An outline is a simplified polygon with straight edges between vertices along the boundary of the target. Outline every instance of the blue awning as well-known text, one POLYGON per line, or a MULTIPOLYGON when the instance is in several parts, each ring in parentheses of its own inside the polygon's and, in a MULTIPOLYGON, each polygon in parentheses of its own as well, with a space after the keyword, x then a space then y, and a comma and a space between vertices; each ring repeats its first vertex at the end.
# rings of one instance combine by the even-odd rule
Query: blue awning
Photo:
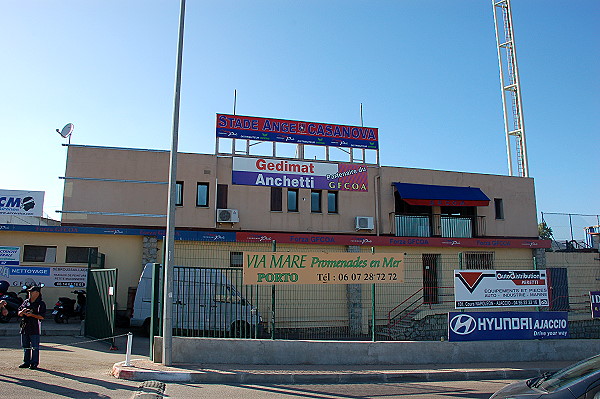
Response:
POLYGON ((488 206, 490 199, 482 192, 480 188, 474 187, 446 186, 395 182, 393 183, 401 198, 406 202, 412 205, 443 206, 488 206))

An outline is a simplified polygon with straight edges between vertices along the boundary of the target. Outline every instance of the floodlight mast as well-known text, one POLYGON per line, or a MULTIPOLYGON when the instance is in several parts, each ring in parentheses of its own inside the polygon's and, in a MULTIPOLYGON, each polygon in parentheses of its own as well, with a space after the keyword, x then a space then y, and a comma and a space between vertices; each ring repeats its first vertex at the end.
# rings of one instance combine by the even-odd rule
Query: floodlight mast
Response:
POLYGON ((510 0, 492 0, 497 45, 504 118, 508 163, 509 175, 513 177, 513 159, 511 137, 515 137, 517 172, 519 177, 529 177, 529 172, 523 114, 521 94, 514 35, 510 0))

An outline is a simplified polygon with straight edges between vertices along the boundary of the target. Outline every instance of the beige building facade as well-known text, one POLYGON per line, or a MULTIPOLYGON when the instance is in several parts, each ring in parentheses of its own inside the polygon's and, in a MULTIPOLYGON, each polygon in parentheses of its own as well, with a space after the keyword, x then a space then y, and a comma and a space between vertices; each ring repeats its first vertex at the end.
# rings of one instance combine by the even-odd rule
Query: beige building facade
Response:
MULTIPOLYGON (((272 157, 179 153, 178 158, 176 228, 176 264, 183 266, 241 268, 244 251, 349 252, 403 253, 406 260, 404 284, 387 284, 378 291, 377 319, 384 323, 396 306, 417 293, 428 305, 419 309, 419 318, 452 310, 453 269, 536 269, 536 256, 551 243, 538 238, 534 183, 531 178, 382 166, 364 163, 348 163, 272 157), (340 171, 329 176, 319 175, 321 169, 340 171), (309 174, 315 169, 314 184, 309 174), (282 172, 278 176, 266 172, 282 172)), ((67 247, 93 248, 106 256, 105 268, 118 268, 117 310, 124 313, 130 310, 131 288, 136 287, 144 263, 161 261, 167 207, 169 151, 75 145, 69 145, 65 177, 61 226, 12 226, 0 228, 0 245, 22 247, 21 264, 25 266, 75 266, 66 260, 67 247), (25 247, 55 247, 56 257, 52 262, 26 260, 25 247)), ((300 292, 283 290, 281 296, 291 301, 299 295, 315 298, 340 297, 340 301, 323 311, 342 325, 353 319, 360 319, 359 328, 366 331, 369 323, 367 312, 354 315, 348 300, 369 308, 369 289, 341 286, 326 292, 308 288, 300 292)), ((299 316, 290 316, 286 322, 289 327, 318 324, 312 312, 299 316)), ((264 298, 263 314, 268 314, 269 298, 264 298)), ((65 291, 61 288, 48 295, 57 296, 65 291)))

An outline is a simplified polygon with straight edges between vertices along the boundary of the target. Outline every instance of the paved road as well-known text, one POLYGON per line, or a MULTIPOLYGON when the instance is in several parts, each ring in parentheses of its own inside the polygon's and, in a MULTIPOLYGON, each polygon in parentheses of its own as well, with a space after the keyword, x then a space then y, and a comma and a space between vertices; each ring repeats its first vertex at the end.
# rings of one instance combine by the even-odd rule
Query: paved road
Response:
MULTIPOLYGON (((140 382, 121 380, 116 379, 109 374, 114 363, 125 359, 126 337, 117 338, 117 350, 110 350, 110 345, 103 342, 95 342, 80 344, 73 346, 69 344, 90 340, 82 337, 42 337, 42 344, 39 370, 20 369, 16 366, 22 363, 22 353, 18 336, 0 337, 0 398, 42 398, 46 399, 65 398, 131 398, 138 389, 140 382)), ((136 337, 134 341, 133 357, 141 357, 148 354, 148 338, 136 337)))
MULTIPOLYGON (((109 374, 113 364, 125 359, 126 337, 117 338, 117 350, 111 350, 109 344, 102 342, 88 342, 88 338, 51 336, 42 337, 41 361, 39 370, 19 369, 22 357, 18 336, 0 337, 0 397, 25 399, 30 398, 40 399, 73 398, 101 398, 132 399, 140 389, 142 382, 116 379, 109 374)), ((226 385, 166 383, 164 393, 164 398, 233 398, 256 399, 316 398, 323 399, 390 399, 399 398, 422 399, 463 398, 482 399, 511 381, 473 381, 425 382, 404 383, 307 385, 226 385)), ((133 358, 145 358, 148 352, 148 338, 135 336, 133 348, 133 358)), ((161 398, 156 395, 147 395, 142 398, 161 398)))
POLYGON ((411 399, 487 399, 494 392, 512 381, 506 380, 486 380, 482 381, 460 381, 364 384, 309 385, 305 384, 297 385, 219 385, 166 383, 165 397, 172 398, 189 398, 206 399, 211 398, 276 399, 302 398, 311 399, 394 399, 398 398, 411 399))

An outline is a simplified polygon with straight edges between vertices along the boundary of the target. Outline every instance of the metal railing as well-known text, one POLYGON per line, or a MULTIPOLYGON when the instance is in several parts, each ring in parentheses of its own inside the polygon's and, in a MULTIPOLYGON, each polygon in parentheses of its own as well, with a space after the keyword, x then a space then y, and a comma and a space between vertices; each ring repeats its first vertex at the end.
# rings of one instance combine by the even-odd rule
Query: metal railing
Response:
POLYGON ((395 232, 396 236, 411 237, 432 237, 465 238, 480 237, 485 236, 485 216, 460 216, 436 214, 421 214, 417 215, 405 214, 403 215, 395 215, 395 232))

